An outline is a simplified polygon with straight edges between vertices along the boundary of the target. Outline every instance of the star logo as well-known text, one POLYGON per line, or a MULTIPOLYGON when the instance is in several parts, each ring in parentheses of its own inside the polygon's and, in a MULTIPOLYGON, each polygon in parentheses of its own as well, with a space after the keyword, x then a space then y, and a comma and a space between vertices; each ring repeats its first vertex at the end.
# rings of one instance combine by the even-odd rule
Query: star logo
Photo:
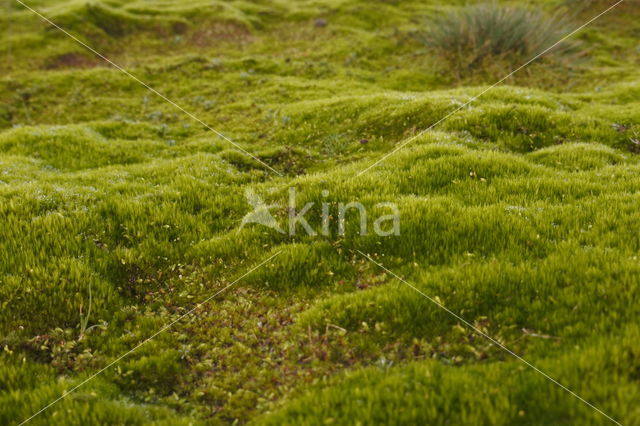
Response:
POLYGON ((242 219, 241 225, 239 229, 241 229, 246 225, 253 223, 262 225, 275 230, 280 233, 285 233, 271 213, 270 210, 277 207, 277 204, 273 204, 269 205, 264 202, 263 199, 250 188, 245 189, 245 196, 248 204, 252 206, 253 210, 245 215, 242 219))

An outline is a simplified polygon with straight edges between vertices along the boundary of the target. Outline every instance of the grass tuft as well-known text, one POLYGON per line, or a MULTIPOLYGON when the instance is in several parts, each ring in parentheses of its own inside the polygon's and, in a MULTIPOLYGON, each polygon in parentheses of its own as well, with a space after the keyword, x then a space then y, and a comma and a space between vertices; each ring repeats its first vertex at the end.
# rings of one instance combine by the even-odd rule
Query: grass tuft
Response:
MULTIPOLYGON (((434 49, 462 75, 477 69, 490 67, 492 63, 501 62, 517 63, 529 58, 551 46, 571 31, 567 23, 557 15, 550 16, 539 10, 522 7, 500 5, 492 2, 452 10, 426 24, 427 28, 419 35, 419 39, 427 46, 434 49)), ((554 53, 559 53, 567 50, 568 44, 554 49, 554 53)))

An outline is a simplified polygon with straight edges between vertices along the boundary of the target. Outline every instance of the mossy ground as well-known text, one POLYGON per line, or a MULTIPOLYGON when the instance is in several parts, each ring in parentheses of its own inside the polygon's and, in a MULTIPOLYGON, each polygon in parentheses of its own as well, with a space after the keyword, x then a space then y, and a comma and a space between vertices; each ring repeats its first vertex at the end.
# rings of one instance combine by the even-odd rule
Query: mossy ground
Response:
MULTIPOLYGON (((33 1, 29 4, 284 174, 279 178, 122 73, 110 67, 15 2, 4 2, 0 47, 0 346, 0 424, 20 422, 274 253, 281 255, 31 421, 37 424, 216 424, 228 422, 278 424, 369 424, 606 424, 605 418, 468 329, 355 252, 366 252, 624 424, 637 424, 640 417, 640 349, 637 319, 640 312, 640 178, 640 73, 640 6, 629 0, 579 34, 580 58, 543 58, 364 175, 355 176, 395 146, 441 118, 518 65, 505 60, 461 77, 414 37, 428 18, 465 2, 388 1, 96 1, 33 1), (243 194, 248 187, 280 206, 275 215, 286 217, 287 187, 298 189, 298 203, 360 201, 373 211, 376 202, 395 201, 401 211, 401 237, 357 236, 358 221, 349 221, 346 235, 288 237, 258 226, 239 227, 249 209, 243 194)), ((574 28, 605 9, 610 1, 581 3, 557 0, 529 2, 543 11, 564 10, 574 28)), ((320 217, 309 220, 319 230, 320 217)))

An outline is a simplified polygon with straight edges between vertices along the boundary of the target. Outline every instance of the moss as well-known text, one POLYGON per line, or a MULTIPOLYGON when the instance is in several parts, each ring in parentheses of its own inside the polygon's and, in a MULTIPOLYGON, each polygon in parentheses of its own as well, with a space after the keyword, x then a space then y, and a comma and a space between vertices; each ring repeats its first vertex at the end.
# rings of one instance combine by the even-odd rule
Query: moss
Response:
MULTIPOLYGON (((586 407, 460 325, 457 321, 355 253, 364 251, 513 349, 622 422, 631 424, 637 416, 636 369, 638 253, 638 95, 635 8, 605 16, 579 36, 588 55, 571 64, 540 62, 467 104, 507 71, 489 67, 459 80, 412 36, 427 18, 464 4, 416 1, 212 2, 116 1, 88 3, 73 1, 33 2, 34 6, 283 175, 278 176, 118 70, 110 68, 12 2, 0 18, 11 34, 0 41, 0 122, 0 397, 0 422, 20 422, 167 325, 172 326, 33 420, 43 424, 317 423, 329 419, 339 423, 358 418, 375 423, 599 423, 586 407), (271 206, 275 221, 286 227, 289 187, 296 187, 298 208, 309 202, 316 206, 306 217, 313 228, 321 231, 320 206, 325 202, 332 219, 328 231, 311 238, 301 231, 294 237, 242 221, 251 208, 244 195, 249 189, 271 206), (344 234, 337 228, 338 203, 360 201, 373 218, 385 211, 377 203, 392 201, 401 209, 400 237, 386 237, 362 234, 355 210, 348 214, 344 234), (412 142, 360 177, 355 175, 410 138, 412 142), (278 252, 268 264, 244 277, 249 269, 278 252), (232 283, 218 298, 196 305, 232 283)), ((534 5, 552 14, 561 1, 540 1, 534 5)), ((594 16, 604 5, 593 1, 579 16, 594 16)))
POLYGON ((594 144, 566 144, 539 150, 530 155, 533 161, 551 167, 555 167, 571 171, 591 170, 628 161, 628 155, 623 154, 605 146, 594 144))
MULTIPOLYGON (((454 422, 481 424, 524 424, 554 422, 559 418, 571 417, 587 424, 601 424, 606 421, 591 408, 581 404, 572 404, 567 410, 563 404, 574 398, 540 376, 519 367, 515 362, 500 363, 489 366, 452 369, 434 361, 428 360, 401 367, 386 367, 382 365, 351 374, 329 387, 315 390, 307 396, 294 401, 280 411, 261 419, 263 424, 325 424, 327 420, 337 424, 350 424, 348 419, 357 418, 364 422, 391 424, 403 424, 416 421, 423 423, 440 422, 443 417, 454 422)), ((615 408, 608 400, 608 396, 618 393, 618 389, 632 389, 634 384, 627 378, 635 363, 629 364, 628 354, 623 347, 633 354, 637 349, 632 341, 637 332, 637 328, 631 327, 622 331, 617 348, 610 347, 612 340, 606 337, 599 339, 600 344, 585 352, 575 350, 560 358, 556 370, 549 360, 540 360, 541 368, 552 371, 565 383, 569 383, 605 410, 615 408), (593 375, 591 379, 600 385, 589 389, 581 387, 583 375, 597 366, 610 365, 611 376, 593 375)), ((619 411, 633 417, 635 397, 632 392, 624 397, 625 402, 619 411)))

